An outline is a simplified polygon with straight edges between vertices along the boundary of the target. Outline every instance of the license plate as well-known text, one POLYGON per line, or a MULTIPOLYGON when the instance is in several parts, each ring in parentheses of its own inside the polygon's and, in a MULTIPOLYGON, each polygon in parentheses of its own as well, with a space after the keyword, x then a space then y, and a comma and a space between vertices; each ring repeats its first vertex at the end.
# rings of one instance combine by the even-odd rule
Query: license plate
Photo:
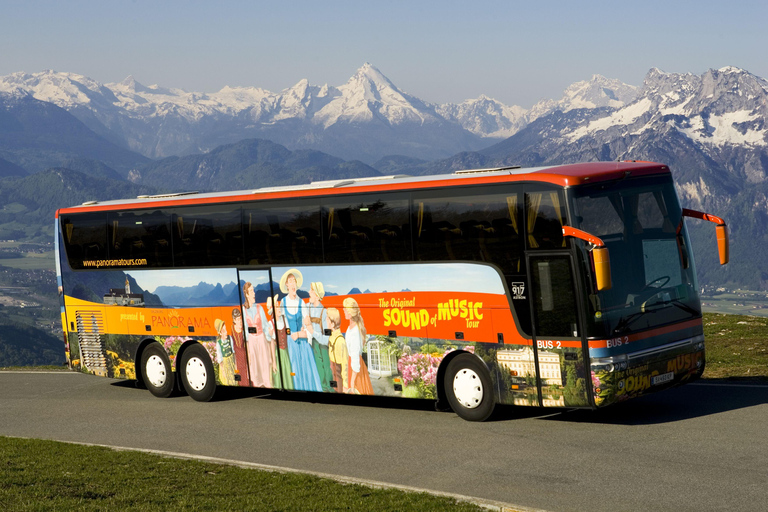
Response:
POLYGON ((674 380, 674 372, 669 372, 664 374, 658 375, 651 378, 651 384, 654 385, 662 384, 674 380))

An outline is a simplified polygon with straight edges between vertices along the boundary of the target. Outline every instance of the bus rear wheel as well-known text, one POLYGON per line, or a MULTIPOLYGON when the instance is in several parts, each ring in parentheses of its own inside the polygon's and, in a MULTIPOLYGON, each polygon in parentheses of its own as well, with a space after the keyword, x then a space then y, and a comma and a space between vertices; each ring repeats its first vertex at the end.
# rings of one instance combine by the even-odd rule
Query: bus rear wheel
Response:
POLYGON ((196 343, 185 350, 182 355, 180 368, 181 380, 184 388, 190 397, 197 401, 206 402, 212 400, 216 391, 216 384, 214 368, 207 350, 201 345, 196 343))
POLYGON ((167 398, 174 392, 174 375, 170 361, 164 349, 157 343, 152 343, 146 347, 142 353, 141 359, 142 371, 142 377, 144 385, 153 395, 162 398, 167 398))
POLYGON ((479 359, 470 354, 460 354, 449 362, 443 382, 446 396, 451 408, 462 418, 469 421, 483 421, 489 417, 493 411, 495 406, 492 383, 487 368, 479 359))

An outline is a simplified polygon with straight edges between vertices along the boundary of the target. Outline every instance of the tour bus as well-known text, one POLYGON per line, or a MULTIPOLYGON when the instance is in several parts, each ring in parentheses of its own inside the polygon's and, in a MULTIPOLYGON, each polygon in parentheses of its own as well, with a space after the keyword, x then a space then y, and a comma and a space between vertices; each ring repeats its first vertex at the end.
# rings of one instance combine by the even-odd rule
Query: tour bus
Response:
POLYGON ((197 401, 211 401, 218 386, 243 386, 300 391, 429 399, 469 420, 486 420, 497 403, 546 407, 597 408, 694 380, 702 374, 705 364, 704 336, 694 259, 683 217, 693 217, 715 223, 721 265, 728 261, 728 228, 720 217, 681 208, 669 167, 651 162, 601 162, 526 169, 514 167, 461 171, 449 175, 355 178, 224 193, 178 193, 115 201, 91 201, 56 212, 57 268, 67 360, 72 369, 105 377, 133 379, 159 398, 183 391, 197 401))

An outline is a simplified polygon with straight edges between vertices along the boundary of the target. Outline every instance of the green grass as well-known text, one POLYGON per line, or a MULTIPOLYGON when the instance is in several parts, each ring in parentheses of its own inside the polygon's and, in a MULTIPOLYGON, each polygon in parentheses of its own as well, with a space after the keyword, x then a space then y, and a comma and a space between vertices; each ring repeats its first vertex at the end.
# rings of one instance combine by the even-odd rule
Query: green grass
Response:
POLYGON ((35 366, 10 366, 4 367, 0 366, 0 370, 3 371, 54 371, 56 370, 64 372, 65 371, 69 371, 66 365, 39 365, 35 366))
POLYGON ((18 258, 6 258, 0 259, 0 265, 17 269, 26 270, 53 270, 55 267, 54 251, 50 251, 45 253, 27 253, 23 256, 18 258))
POLYGON ((768 380, 768 318, 751 316, 704 313, 704 329, 706 344, 706 366, 703 378, 725 378, 736 379, 750 378, 764 380, 768 380))
POLYGON ((434 511, 446 510, 478 511, 483 509, 473 505, 427 494, 370 488, 366 486, 340 483, 312 476, 271 472, 171 458, 137 452, 122 451, 47 441, 0 437, 0 510, 27 511, 58 510, 185 511, 189 510, 212 511, 230 510, 309 511, 321 510, 434 511))

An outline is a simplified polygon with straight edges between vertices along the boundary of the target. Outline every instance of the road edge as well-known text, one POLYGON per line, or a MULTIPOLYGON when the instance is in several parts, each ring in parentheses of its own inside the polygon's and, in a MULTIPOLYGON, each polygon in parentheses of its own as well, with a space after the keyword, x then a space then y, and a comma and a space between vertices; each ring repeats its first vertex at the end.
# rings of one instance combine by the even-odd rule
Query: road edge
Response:
MULTIPOLYGON (((373 488, 400 490, 406 492, 423 493, 439 497, 449 498, 468 503, 496 512, 549 512, 543 509, 530 508, 498 501, 429 489, 331 474, 243 461, 185 453, 160 450, 116 446, 102 444, 54 440, 58 442, 75 445, 104 448, 119 451, 138 452, 176 459, 191 460, 271 472, 309 475, 332 480, 344 484, 355 484, 373 488)), ((10 438, 32 440, 37 438, 31 438, 11 436, 3 436, 10 438)))

